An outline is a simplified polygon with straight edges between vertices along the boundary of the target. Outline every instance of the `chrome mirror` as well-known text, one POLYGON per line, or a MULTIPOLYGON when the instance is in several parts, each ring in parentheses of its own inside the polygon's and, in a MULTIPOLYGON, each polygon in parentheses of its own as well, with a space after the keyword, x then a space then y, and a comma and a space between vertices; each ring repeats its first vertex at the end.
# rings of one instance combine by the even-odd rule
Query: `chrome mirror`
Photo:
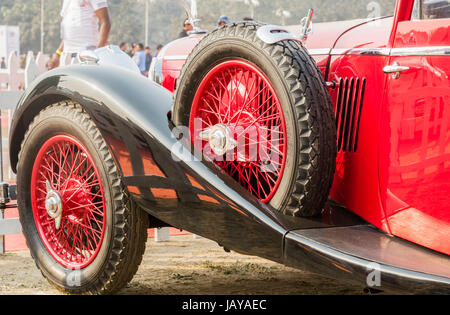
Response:
POLYGON ((100 59, 99 57, 94 51, 90 50, 87 50, 82 52, 78 55, 78 59, 81 64, 98 64, 98 63, 100 59))
POLYGON ((312 21, 314 13, 314 11, 313 9, 309 9, 307 16, 302 19, 300 24, 302 25, 301 37, 302 39, 306 39, 309 34, 312 33, 313 28, 312 21))

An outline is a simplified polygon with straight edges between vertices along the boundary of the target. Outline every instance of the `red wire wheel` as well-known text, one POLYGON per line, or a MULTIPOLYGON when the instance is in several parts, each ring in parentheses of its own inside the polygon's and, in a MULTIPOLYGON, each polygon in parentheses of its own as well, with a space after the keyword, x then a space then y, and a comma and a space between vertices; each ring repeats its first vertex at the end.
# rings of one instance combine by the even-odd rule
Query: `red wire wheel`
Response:
MULTIPOLYGON (((249 62, 238 60, 229 60, 219 64, 209 71, 200 84, 194 97, 191 109, 189 127, 192 140, 197 148, 201 149, 205 156, 212 160, 240 184, 263 202, 268 203, 276 192, 282 178, 286 160, 286 126, 280 101, 271 83, 261 70, 249 62), (201 135, 218 129, 229 135, 230 141, 236 143, 224 153, 215 151, 213 143, 201 135)), ((216 143, 225 140, 216 138, 216 143)))
POLYGON ((51 138, 44 143, 39 151, 33 166, 31 182, 31 199, 34 219, 40 237, 44 245, 53 258, 64 267, 71 269, 80 269, 89 265, 95 258, 101 247, 105 232, 106 224, 105 198, 103 188, 97 168, 91 156, 84 146, 75 138, 64 135, 59 135, 51 138), (49 209, 48 202, 51 197, 58 198, 61 212, 57 220, 49 209))

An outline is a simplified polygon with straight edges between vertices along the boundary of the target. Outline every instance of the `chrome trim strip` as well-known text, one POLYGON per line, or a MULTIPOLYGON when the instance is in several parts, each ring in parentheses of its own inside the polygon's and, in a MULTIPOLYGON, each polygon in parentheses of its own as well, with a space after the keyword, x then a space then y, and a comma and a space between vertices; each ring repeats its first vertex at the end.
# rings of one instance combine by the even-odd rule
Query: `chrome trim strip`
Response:
POLYGON ((163 59, 166 60, 186 60, 188 57, 188 55, 173 55, 171 56, 164 56, 163 59))
MULTIPOLYGON (((351 49, 343 48, 330 49, 328 48, 320 48, 308 49, 309 55, 329 55, 327 54, 336 55, 357 55, 380 56, 412 56, 417 55, 440 56, 438 55, 446 56, 450 56, 450 46, 431 46, 429 47, 417 47, 395 48, 349 48, 351 49)), ((174 55, 172 56, 163 56, 164 60, 186 60, 189 55, 174 55)))
POLYGON ((428 47, 416 47, 394 48, 366 48, 336 49, 331 49, 331 55, 367 55, 390 56, 411 56, 420 55, 418 56, 427 55, 437 56, 440 55, 450 55, 450 46, 432 46, 428 47))
POLYGON ((329 48, 320 48, 316 49, 308 49, 308 53, 311 55, 327 55, 329 54, 331 49, 329 48))
POLYGON ((336 49, 332 49, 330 52, 331 55, 345 55, 352 49, 338 49, 334 48, 336 49))
POLYGON ((389 56, 390 50, 389 48, 352 48, 350 49, 332 49, 331 54, 332 55, 368 55, 385 56, 389 56))
POLYGON ((432 46, 428 47, 413 47, 397 48, 393 48, 392 47, 390 56, 413 56, 418 55, 423 56, 421 55, 436 56, 441 56, 450 55, 450 46, 432 46))
POLYGON ((329 54, 334 55, 379 55, 388 56, 390 52, 390 48, 338 48, 334 49, 326 48, 320 48, 316 49, 308 49, 308 52, 312 55, 327 55, 329 54))

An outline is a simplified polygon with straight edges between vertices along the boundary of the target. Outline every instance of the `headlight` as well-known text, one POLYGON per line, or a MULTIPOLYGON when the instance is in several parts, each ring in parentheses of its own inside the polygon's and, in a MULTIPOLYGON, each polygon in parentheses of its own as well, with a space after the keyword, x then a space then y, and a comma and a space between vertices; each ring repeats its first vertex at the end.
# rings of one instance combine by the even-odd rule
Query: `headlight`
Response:
POLYGON ((162 57, 157 56, 159 57, 155 58, 153 58, 153 59, 150 66, 149 73, 149 78, 156 83, 161 84, 162 82, 162 61, 163 61, 162 57))

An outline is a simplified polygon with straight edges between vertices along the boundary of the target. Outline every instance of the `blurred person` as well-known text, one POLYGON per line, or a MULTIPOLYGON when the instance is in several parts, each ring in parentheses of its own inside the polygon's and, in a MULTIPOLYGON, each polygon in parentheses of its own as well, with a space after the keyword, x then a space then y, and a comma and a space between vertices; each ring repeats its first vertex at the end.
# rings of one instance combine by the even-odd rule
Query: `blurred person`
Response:
POLYGON ((123 52, 127 53, 128 47, 127 43, 123 42, 122 42, 119 47, 123 52))
POLYGON ((50 54, 48 59, 45 64, 46 69, 49 70, 50 70, 51 64, 52 61, 54 57, 53 54, 50 54))
POLYGON ((0 68, 2 69, 6 69, 7 68, 6 64, 5 57, 2 57, 1 60, 0 68))
POLYGON ((218 27, 220 27, 231 23, 231 21, 227 16, 223 15, 219 17, 218 23, 218 27))
POLYGON ((183 30, 180 32, 179 37, 180 38, 187 37, 189 35, 188 32, 193 30, 193 27, 190 21, 189 20, 185 20, 183 24, 183 30))
POLYGON ((121 50, 129 56, 132 57, 133 55, 129 45, 125 42, 122 42, 119 47, 121 50))
POLYGON ((129 53, 130 56, 134 61, 136 57, 136 48, 137 44, 133 42, 132 44, 131 42, 131 47, 129 53))
POLYGON ((50 64, 51 69, 59 66, 62 53, 71 55, 74 57, 81 52, 85 50, 93 50, 107 45, 109 35, 111 28, 111 22, 109 13, 107 0, 63 0, 63 5, 60 14, 62 18, 61 29, 62 40, 60 46, 56 51, 55 55, 50 64))
POLYGON ((135 52, 135 60, 138 67, 141 72, 141 74, 145 75, 146 69, 146 57, 144 49, 144 45, 141 43, 140 43, 136 45, 135 52))
POLYGON ((145 75, 148 76, 148 74, 152 60, 152 56, 150 47, 146 46, 148 47, 145 47, 145 75))
POLYGON ((156 49, 156 51, 153 57, 155 58, 158 57, 159 54, 163 47, 163 45, 161 44, 159 44, 156 49))

